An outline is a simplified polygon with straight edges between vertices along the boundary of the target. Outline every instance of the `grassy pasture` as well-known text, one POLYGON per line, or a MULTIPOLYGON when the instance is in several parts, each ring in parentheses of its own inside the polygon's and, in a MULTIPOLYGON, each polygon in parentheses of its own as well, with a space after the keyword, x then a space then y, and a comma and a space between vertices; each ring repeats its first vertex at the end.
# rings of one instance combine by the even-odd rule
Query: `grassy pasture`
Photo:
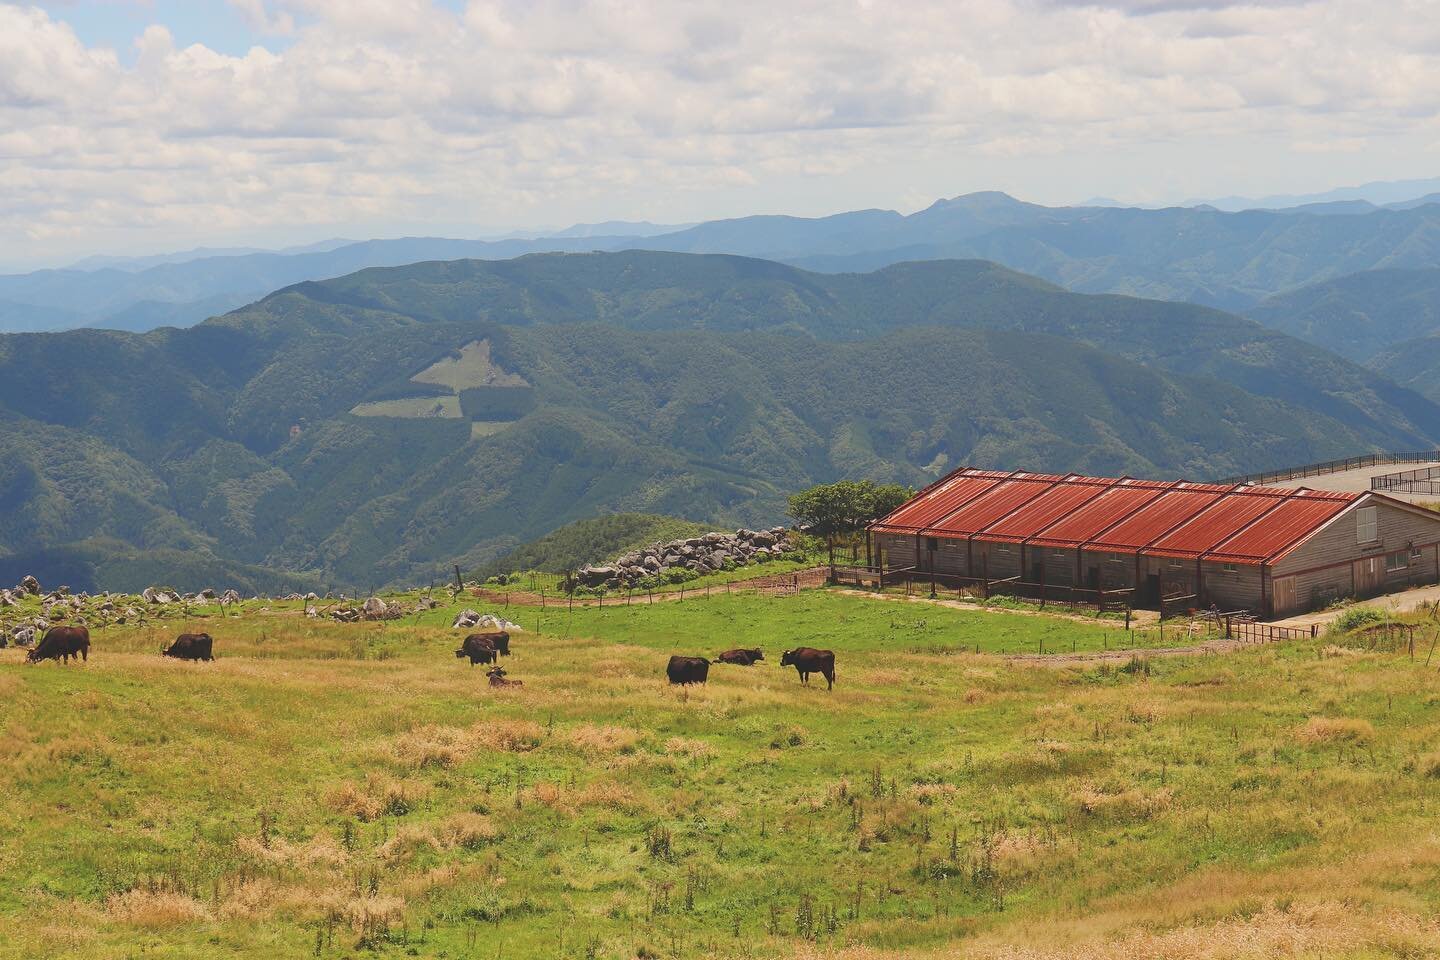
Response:
POLYGON ((1116 636, 1114 626, 1011 613, 954 610, 809 592, 795 598, 715 597, 641 607, 547 611, 536 637, 530 609, 506 666, 524 687, 492 692, 480 670, 454 658, 453 606, 401 621, 347 625, 307 620, 286 604, 190 621, 217 636, 217 663, 177 664, 155 653, 179 623, 98 630, 90 664, 24 666, 21 651, 0 650, 0 817, 0 957, 847 957, 1420 957, 1439 951, 1440 681, 1432 668, 1340 638, 1144 664, 1046 667, 1006 662, 991 653, 1039 644, 1094 649, 1116 636), (759 644, 772 660, 750 669, 714 665, 707 687, 676 691, 662 680, 666 655, 759 644), (782 647, 808 641, 838 651, 838 686, 804 688, 775 662, 782 647))

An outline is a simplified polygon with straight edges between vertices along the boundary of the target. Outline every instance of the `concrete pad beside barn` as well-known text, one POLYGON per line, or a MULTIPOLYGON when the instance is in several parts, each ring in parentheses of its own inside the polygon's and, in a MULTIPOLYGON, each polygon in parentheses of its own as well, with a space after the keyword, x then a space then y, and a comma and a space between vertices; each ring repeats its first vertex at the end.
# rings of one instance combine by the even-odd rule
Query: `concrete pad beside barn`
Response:
MULTIPOLYGON (((1403 463, 1379 464, 1331 473, 1269 481, 1267 485, 1275 487, 1302 488, 1339 492, 1366 492, 1372 489, 1372 478, 1403 473, 1433 470, 1440 475, 1440 460, 1422 463, 1403 463)), ((1396 488, 1383 491, 1389 496, 1411 502, 1440 501, 1440 494, 1427 492, 1415 493, 1396 488)))

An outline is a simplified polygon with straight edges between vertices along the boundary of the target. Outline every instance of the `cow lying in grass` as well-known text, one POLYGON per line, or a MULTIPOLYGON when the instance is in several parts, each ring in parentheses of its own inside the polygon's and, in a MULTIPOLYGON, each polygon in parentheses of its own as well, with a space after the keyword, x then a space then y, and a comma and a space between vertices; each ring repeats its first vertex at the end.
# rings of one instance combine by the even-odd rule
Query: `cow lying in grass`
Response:
POLYGON ((764 661, 763 653, 758 647, 749 649, 734 649, 723 652, 717 656, 714 662, 735 665, 750 666, 759 661, 764 661))
POLYGON ((506 670, 497 665, 490 668, 487 672, 490 686, 495 687, 511 687, 523 685, 523 681, 506 679, 506 670))

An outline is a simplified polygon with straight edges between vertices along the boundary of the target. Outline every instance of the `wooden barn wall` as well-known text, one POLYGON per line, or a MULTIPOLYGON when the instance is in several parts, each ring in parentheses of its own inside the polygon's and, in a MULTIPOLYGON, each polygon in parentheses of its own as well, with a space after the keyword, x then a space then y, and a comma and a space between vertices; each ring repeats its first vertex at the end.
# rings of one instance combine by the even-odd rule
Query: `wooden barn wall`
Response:
POLYGON ((1076 550, 1064 548, 1046 548, 1032 547, 1027 549, 1027 567, 1033 568, 1037 561, 1043 564, 1046 585, 1060 587, 1077 586, 1075 574, 1075 564, 1076 550))
MULTIPOLYGON (((1226 570, 1224 564, 1206 562, 1201 565, 1206 603, 1212 603, 1223 610, 1243 610, 1260 611, 1268 594, 1268 587, 1262 584, 1263 572, 1261 566, 1236 564, 1233 570, 1226 570)), ((1187 561, 1193 570, 1195 563, 1187 561)))
POLYGON ((938 573, 964 577, 970 575, 968 571, 968 544, 964 539, 958 540, 938 539, 934 557, 935 569, 938 573))
POLYGON ((875 545, 878 550, 883 551, 883 559, 887 568, 914 566, 917 560, 916 551, 916 538, 912 536, 881 534, 876 537, 875 545))
POLYGON ((1021 567, 1020 548, 1018 544, 998 543, 987 543, 975 541, 976 565, 987 571, 988 578, 992 580, 1010 579, 1021 575, 1021 567), (982 553, 988 560, 982 565, 981 560, 982 553))
POLYGON ((1133 555, 1104 552, 1085 551, 1082 558, 1082 577, 1088 578, 1091 567, 1096 568, 1102 590, 1130 589, 1135 587, 1135 559, 1133 555))
POLYGON ((1407 565, 1402 569, 1385 571, 1383 589, 1389 590, 1419 583, 1434 583, 1440 580, 1434 545, 1440 540, 1440 514, 1433 518, 1379 502, 1373 504, 1377 509, 1378 540, 1368 544, 1358 544, 1356 510, 1366 505, 1363 501, 1342 514, 1318 534, 1275 565, 1273 572, 1275 578, 1295 575, 1295 611, 1321 606, 1337 598, 1355 595, 1354 560, 1379 556, 1405 550, 1407 565), (1406 546, 1413 543, 1419 549, 1412 553, 1406 546))

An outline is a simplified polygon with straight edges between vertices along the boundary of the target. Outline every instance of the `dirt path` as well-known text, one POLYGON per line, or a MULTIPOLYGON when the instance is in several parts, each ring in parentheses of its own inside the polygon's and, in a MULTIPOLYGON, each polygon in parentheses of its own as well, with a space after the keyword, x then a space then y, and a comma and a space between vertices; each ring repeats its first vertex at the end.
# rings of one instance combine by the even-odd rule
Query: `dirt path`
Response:
MULTIPOLYGON (((1359 601, 1356 605, 1381 609, 1397 613, 1409 612, 1440 602, 1440 585, 1429 585, 1359 601)), ((1274 622, 1276 626, 1293 627, 1309 627, 1313 625, 1327 625, 1345 612, 1346 606, 1296 616, 1274 622)))

